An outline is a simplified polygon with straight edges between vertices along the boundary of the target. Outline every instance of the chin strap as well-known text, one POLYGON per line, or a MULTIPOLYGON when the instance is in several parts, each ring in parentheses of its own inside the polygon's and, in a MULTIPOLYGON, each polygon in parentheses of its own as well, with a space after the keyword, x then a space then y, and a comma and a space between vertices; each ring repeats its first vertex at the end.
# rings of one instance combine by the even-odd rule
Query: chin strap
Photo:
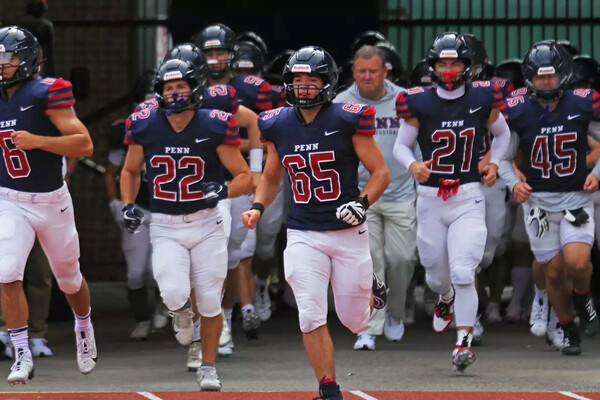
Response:
POLYGON ((167 111, 166 112, 167 116, 169 116, 174 113, 178 109, 181 104, 185 102, 185 98, 182 96, 178 96, 180 95, 177 92, 173 93, 173 101, 171 105, 167 111))

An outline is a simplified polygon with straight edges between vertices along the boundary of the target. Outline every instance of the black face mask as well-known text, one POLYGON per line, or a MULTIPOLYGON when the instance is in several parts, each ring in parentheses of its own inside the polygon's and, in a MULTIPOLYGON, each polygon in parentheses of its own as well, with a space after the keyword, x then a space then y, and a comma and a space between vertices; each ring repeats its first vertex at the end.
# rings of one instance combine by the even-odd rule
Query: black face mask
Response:
POLYGON ((27 4, 26 13, 36 18, 37 18, 41 17, 48 9, 48 7, 45 1, 31 1, 27 4))

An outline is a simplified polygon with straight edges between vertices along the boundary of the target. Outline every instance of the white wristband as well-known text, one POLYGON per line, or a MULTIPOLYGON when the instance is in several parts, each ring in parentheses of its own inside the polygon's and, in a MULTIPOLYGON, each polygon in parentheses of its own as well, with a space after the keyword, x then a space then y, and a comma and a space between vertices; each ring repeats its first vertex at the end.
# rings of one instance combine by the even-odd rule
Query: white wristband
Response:
POLYGON ((262 148, 252 148, 249 152, 249 161, 250 171, 253 172, 262 172, 263 150, 262 148))

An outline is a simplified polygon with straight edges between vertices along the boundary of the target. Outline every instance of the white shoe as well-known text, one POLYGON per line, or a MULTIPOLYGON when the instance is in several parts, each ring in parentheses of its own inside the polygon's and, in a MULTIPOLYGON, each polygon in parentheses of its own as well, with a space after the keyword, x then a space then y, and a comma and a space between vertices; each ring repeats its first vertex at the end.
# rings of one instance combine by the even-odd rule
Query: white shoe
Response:
POLYGON ((139 341, 146 340, 150 333, 152 328, 151 323, 149 320, 147 321, 142 321, 137 323, 133 331, 131 332, 130 337, 131 339, 139 341))
POLYGON ((460 342, 456 344, 453 350, 452 354, 453 368, 454 372, 459 372, 464 373, 467 367, 471 365, 476 359, 475 354, 471 347, 472 335, 471 333, 467 333, 460 342))
POLYGON ((16 350, 16 358, 11 368, 11 371, 7 379, 8 383, 11 385, 26 384, 28 380, 34 378, 34 368, 32 356, 31 352, 27 349, 20 348, 16 350))
POLYGON ((201 341, 193 341, 189 347, 188 352, 187 361, 186 365, 189 371, 195 371, 201 367, 202 361, 202 350, 201 341))
POLYGON ((197 380, 201 391, 220 391, 222 387, 221 383, 218 377, 215 367, 209 366, 201 366, 197 371, 197 380))
POLYGON ((53 352, 48 345, 48 341, 44 338, 30 338, 29 341, 30 350, 33 357, 49 357, 53 356, 53 352))
POLYGON ((232 339, 232 337, 228 342, 223 345, 219 345, 218 349, 217 347, 217 352, 218 356, 223 357, 228 357, 232 355, 234 350, 234 343, 232 339))
POLYGON ((550 311, 546 334, 546 340, 548 344, 553 346, 558 350, 562 350, 563 346, 564 332, 558 328, 558 318, 554 310, 550 306, 550 311))
POLYGON ((386 311, 384 329, 384 334, 386 338, 390 341, 400 341, 403 336, 405 331, 405 327, 403 321, 399 320, 392 316, 388 309, 386 311))
POLYGON ((271 301, 267 285, 261 285, 255 284, 255 305, 256 311, 261 321, 266 321, 270 318, 272 313, 271 306, 271 301))
POLYGON ((168 320, 169 316, 168 311, 162 302, 159 302, 156 306, 154 312, 152 324, 152 328, 159 330, 165 328, 169 321, 168 320))
POLYGON ((375 346, 376 338, 374 335, 363 334, 359 334, 355 343, 353 347, 355 351, 356 350, 375 350, 375 346))
POLYGON ((500 314, 500 306, 498 303, 490 301, 487 305, 486 308, 485 315, 485 319, 488 324, 496 324, 502 322, 502 318, 500 314))
POLYGON ((533 301, 532 306, 532 310, 531 315, 529 320, 530 326, 530 331, 533 335, 538 336, 542 336, 546 335, 548 323, 549 302, 546 293, 541 297, 536 294, 533 301))
POLYGON ((176 338, 179 343, 184 346, 188 346, 192 343, 194 335, 194 326, 193 319, 194 313, 190 307, 179 311, 169 311, 168 314, 172 317, 173 323, 173 330, 176 338))
POLYGON ((481 343, 483 334, 484 332, 484 328, 480 321, 480 317, 477 317, 477 318, 474 324, 472 334, 472 345, 475 346, 479 345, 481 343))
POLYGON ((0 358, 6 357, 5 358, 13 359, 14 357, 13 347, 10 335, 7 331, 0 331, 0 346, 4 346, 4 350, 0 352, 0 358))
POLYGON ((260 325, 261 321, 256 311, 257 310, 253 310, 242 314, 243 314, 242 321, 242 326, 248 340, 258 340, 258 329, 260 325))
POLYGON ((92 324, 90 322, 88 327, 81 329, 76 328, 75 333, 76 337, 77 357, 77 362, 80 372, 85 375, 90 374, 95 368, 97 360, 97 351, 94 332, 92 324))

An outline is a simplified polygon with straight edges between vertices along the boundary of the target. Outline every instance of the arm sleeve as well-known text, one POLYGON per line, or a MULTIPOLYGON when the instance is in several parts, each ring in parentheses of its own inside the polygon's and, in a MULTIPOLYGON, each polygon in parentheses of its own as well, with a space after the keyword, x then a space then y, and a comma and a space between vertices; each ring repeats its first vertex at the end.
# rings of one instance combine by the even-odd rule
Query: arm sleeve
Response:
POLYGON ((500 162, 508 150, 511 139, 511 135, 510 130, 502 114, 491 124, 487 128, 494 137, 492 142, 491 149, 490 163, 494 163, 499 166, 500 162))
POLYGON ((418 135, 419 128, 413 126, 407 123, 403 123, 399 129, 396 141, 393 150, 393 154, 397 161, 407 169, 416 159, 412 148, 418 135))
POLYGON ((500 163, 499 170, 499 174, 501 178, 505 181, 507 185, 510 189, 512 191, 515 185, 520 182, 515 173, 513 167, 512 161, 514 158, 518 149, 519 139, 518 135, 514 131, 510 137, 510 143, 507 151, 503 159, 500 163))

